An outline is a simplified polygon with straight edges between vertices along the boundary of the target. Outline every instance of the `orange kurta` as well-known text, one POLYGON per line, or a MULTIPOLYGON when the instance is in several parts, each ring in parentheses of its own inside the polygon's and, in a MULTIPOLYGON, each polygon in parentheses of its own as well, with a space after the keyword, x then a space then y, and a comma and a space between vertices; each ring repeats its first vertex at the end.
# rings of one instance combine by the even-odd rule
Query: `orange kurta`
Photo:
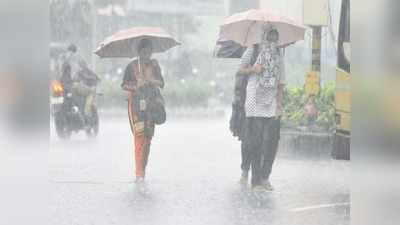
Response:
MULTIPOLYGON (((134 139, 135 165, 135 171, 136 177, 145 177, 145 171, 148 160, 150 149, 151 140, 154 133, 154 123, 151 121, 140 121, 134 110, 133 97, 135 94, 134 92, 130 92, 128 96, 128 109, 129 119, 132 131, 134 135, 134 139)), ((127 67, 126 75, 130 76, 136 79, 140 77, 145 80, 149 78, 156 79, 161 76, 161 80, 163 84, 163 81, 157 61, 152 61, 151 63, 146 65, 141 68, 141 72, 140 74, 137 62, 132 63, 132 68, 127 67)))

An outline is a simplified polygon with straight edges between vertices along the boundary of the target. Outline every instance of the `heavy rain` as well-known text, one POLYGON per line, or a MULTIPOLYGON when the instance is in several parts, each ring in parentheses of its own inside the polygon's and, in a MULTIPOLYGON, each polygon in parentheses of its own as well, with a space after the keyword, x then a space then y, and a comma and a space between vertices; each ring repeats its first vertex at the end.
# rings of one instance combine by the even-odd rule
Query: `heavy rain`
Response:
MULTIPOLYGON (((212 225, 227 224, 250 225, 272 224, 345 225, 350 224, 349 157, 349 83, 350 49, 349 0, 304 1, 300 0, 206 0, 50 0, 50 76, 51 80, 49 177, 51 184, 51 224, 68 225, 110 224, 165 225, 185 224, 192 225, 208 224, 212 225), (255 44, 260 45, 256 65, 264 65, 260 74, 277 75, 277 83, 277 103, 258 105, 258 95, 254 95, 256 107, 252 109, 252 80, 258 79, 254 68, 249 76, 242 107, 246 115, 241 122, 237 105, 239 71, 244 68, 247 53, 255 44), (262 56, 269 53, 261 35, 269 25, 279 33, 278 55, 282 60, 276 73, 263 64, 262 56), (278 121, 279 129, 268 128, 270 121, 278 121), (283 106, 279 113, 269 113, 270 107, 279 112, 279 103, 283 106), (236 130, 238 122, 242 124, 244 134, 236 130), (240 53, 230 54, 232 48, 238 49, 240 53), (246 28, 246 21, 257 23, 246 28), (278 147, 273 147, 273 139, 277 139, 278 147), (264 172, 269 164, 273 171, 264 172), (257 124, 266 125, 258 131, 257 124), (254 147, 258 141, 263 143, 258 147, 254 147), (276 151, 276 157, 268 151, 276 151)), ((275 63, 274 55, 267 64, 275 63)))

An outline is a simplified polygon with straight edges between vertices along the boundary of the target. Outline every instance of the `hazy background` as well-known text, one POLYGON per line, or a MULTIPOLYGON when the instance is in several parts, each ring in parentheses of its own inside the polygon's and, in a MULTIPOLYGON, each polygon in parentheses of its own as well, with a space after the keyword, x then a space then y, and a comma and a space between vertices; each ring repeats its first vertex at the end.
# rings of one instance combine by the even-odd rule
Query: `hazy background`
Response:
MULTIPOLYGON (((164 0, 50 0, 50 36, 51 56, 50 60, 51 78, 56 79, 59 75, 57 71, 57 61, 60 53, 59 49, 64 48, 70 43, 75 43, 79 48, 81 54, 103 80, 98 89, 105 96, 98 99, 99 109, 105 113, 117 113, 117 111, 125 111, 126 99, 125 93, 121 91, 120 86, 125 68, 131 59, 101 59, 92 52, 107 37, 119 30, 129 28, 133 26, 161 26, 183 44, 167 52, 153 56, 159 60, 166 83, 163 93, 170 116, 178 116, 192 114, 199 115, 199 111, 211 114, 217 114, 221 112, 229 113, 226 109, 230 107, 232 100, 234 77, 239 65, 239 59, 217 59, 212 56, 219 32, 219 27, 224 18, 234 13, 253 8, 260 8, 270 10, 291 17, 302 24, 303 18, 303 0, 284 1, 278 0, 250 0, 246 1, 232 0, 209 0, 205 1, 189 0, 170 0, 167 5, 164 0)), ((311 29, 308 28, 304 39, 287 48, 285 57, 288 86, 286 101, 287 109, 284 119, 285 124, 296 127, 303 124, 305 120, 303 109, 306 99, 303 88, 305 74, 311 69, 311 29)), ((336 47, 340 6, 341 1, 329 0, 329 26, 322 28, 321 80, 322 84, 322 96, 318 101, 320 112, 319 125, 327 130, 333 129, 334 123, 334 86, 336 62, 336 47)))

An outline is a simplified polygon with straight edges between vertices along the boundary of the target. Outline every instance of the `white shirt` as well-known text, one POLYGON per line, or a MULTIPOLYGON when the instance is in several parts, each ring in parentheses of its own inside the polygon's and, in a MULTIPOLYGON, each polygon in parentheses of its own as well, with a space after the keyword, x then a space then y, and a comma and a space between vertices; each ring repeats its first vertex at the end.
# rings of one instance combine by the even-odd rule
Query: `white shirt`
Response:
MULTIPOLYGON (((245 107, 246 117, 265 117, 269 118, 281 115, 277 108, 277 99, 278 85, 274 88, 267 89, 260 87, 259 82, 261 76, 256 74, 250 74, 248 82, 246 92, 246 98, 245 107)), ((254 47, 249 47, 245 52, 242 57, 241 62, 242 67, 250 65, 252 56, 254 51, 254 47)), ((284 60, 281 56, 280 65, 281 70, 277 79, 279 84, 285 84, 285 77, 284 60)), ((283 55, 281 50, 280 54, 283 55)))

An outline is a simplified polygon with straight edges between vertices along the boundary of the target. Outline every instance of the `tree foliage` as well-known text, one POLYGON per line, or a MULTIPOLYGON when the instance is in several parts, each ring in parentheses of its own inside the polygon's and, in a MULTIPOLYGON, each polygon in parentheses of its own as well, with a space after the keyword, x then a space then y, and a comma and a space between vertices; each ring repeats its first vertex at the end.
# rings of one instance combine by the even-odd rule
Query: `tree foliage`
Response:
POLYGON ((172 107, 203 107, 207 106, 209 98, 213 96, 213 90, 208 84, 201 80, 197 79, 188 79, 183 82, 178 80, 170 81, 166 86, 163 92, 164 97, 166 101, 167 106, 172 107))

